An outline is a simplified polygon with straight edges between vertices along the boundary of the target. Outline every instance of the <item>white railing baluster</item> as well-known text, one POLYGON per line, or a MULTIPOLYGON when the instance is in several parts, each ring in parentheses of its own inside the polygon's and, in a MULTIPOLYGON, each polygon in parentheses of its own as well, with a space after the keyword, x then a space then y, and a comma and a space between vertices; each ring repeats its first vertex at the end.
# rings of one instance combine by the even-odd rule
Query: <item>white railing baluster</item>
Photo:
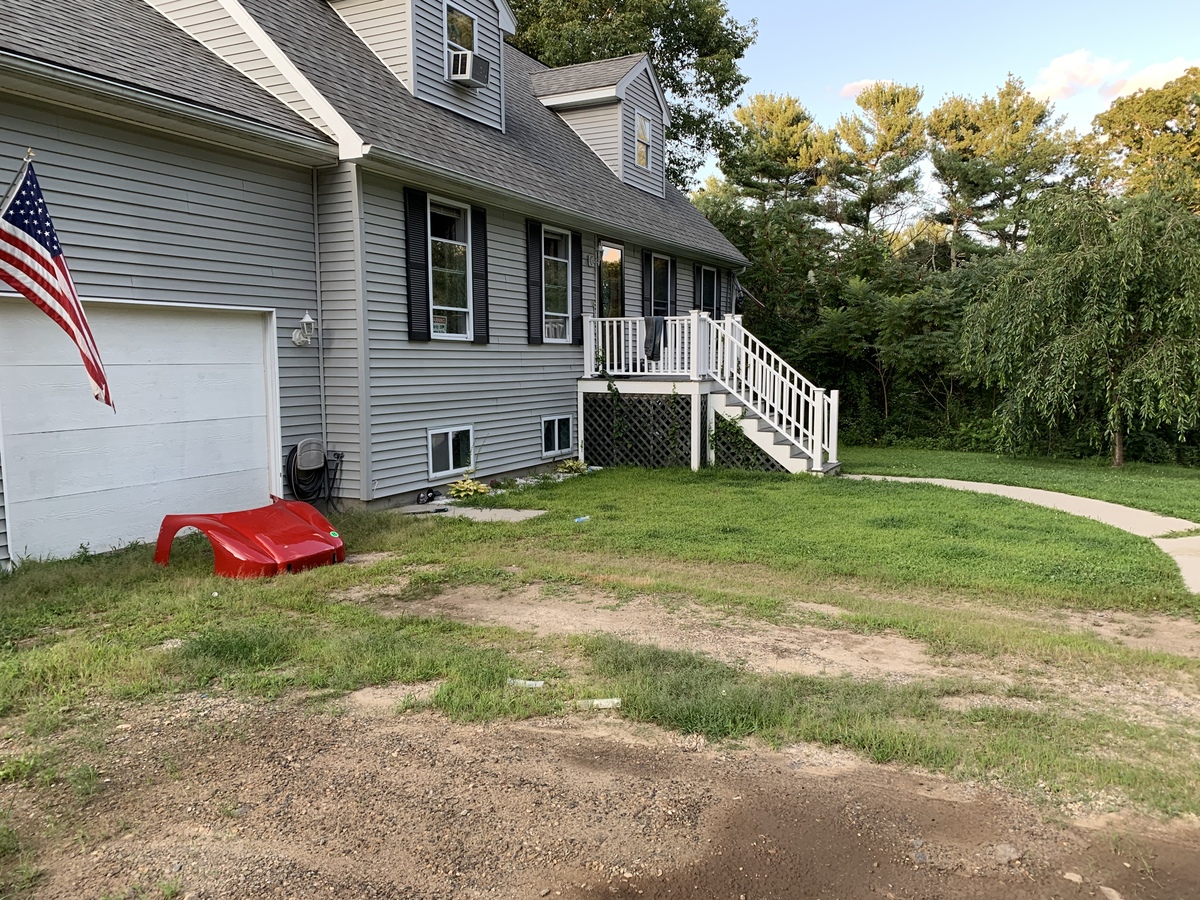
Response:
POLYGON ((837 462, 837 417, 838 393, 834 390, 828 396, 744 328, 740 315, 706 323, 712 336, 707 374, 728 391, 750 411, 764 419, 770 426, 809 456, 815 470, 820 471, 837 462))

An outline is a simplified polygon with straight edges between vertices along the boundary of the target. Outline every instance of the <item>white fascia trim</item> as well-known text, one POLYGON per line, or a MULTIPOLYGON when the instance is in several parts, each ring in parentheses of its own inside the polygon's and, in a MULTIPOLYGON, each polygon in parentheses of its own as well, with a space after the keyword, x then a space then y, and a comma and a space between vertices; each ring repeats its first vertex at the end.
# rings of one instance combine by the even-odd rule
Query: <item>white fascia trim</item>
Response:
POLYGON ((669 126, 671 121, 670 108, 663 90, 648 56, 636 65, 618 82, 615 88, 615 95, 624 100, 627 89, 634 79, 643 72, 648 73, 662 112, 662 122, 663 126, 669 126))
POLYGON ((555 109, 577 106, 584 106, 606 102, 613 102, 620 98, 614 85, 604 87, 556 94, 545 95, 538 98, 547 108, 555 109))
POLYGON ((222 6, 235 22, 263 53, 328 126, 339 146, 339 159, 344 160, 357 159, 366 155, 370 148, 335 108, 316 88, 248 12, 239 0, 219 0, 222 6))

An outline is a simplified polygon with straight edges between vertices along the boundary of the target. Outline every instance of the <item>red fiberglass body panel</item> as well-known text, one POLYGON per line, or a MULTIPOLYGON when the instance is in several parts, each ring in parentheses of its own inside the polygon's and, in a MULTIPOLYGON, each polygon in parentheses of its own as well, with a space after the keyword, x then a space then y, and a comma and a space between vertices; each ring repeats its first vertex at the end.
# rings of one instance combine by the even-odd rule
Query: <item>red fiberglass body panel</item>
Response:
POLYGON ((345 560, 344 542, 326 519, 312 506, 304 502, 276 499, 271 505, 255 509, 226 513, 165 516, 158 537, 155 560, 160 565, 167 565, 174 536, 183 528, 192 526, 207 536, 213 548, 216 574, 235 578, 266 577, 285 572, 296 572, 345 560))

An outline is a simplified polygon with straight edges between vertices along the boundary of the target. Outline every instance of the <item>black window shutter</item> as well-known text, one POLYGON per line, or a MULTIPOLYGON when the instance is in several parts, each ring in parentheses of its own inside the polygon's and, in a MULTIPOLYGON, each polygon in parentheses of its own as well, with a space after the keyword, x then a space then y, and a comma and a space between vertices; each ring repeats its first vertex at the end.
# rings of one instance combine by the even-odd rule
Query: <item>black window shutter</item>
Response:
POLYGON ((703 273, 702 266, 697 263, 693 263, 693 308, 699 310, 703 310, 703 292, 702 287, 703 273))
POLYGON ((582 345, 584 341, 583 328, 583 262, 582 235, 578 233, 571 233, 571 324, 572 344, 582 345))
POLYGON ((405 207, 408 326, 409 340, 431 341, 431 305, 429 285, 427 198, 426 192, 406 187, 404 191, 405 207))
POLYGON ((648 318, 653 315, 652 302, 653 257, 649 251, 643 251, 642 258, 642 316, 648 318))
POLYGON ((489 287, 488 264, 487 217, 485 208, 471 206, 471 245, 473 328, 473 343, 486 345, 489 341, 489 302, 488 295, 489 287))
POLYGON ((724 282, 723 273, 718 268, 717 272, 716 289, 716 297, 714 319, 721 320, 723 313, 723 286, 724 282))
POLYGON ((539 221, 527 219, 527 270, 528 292, 528 340, 530 344, 543 344, 543 268, 542 248, 543 237, 542 226, 539 221))
POLYGON ((670 280, 669 307, 668 316, 677 316, 677 290, 678 286, 677 271, 677 262, 675 258, 670 259, 670 280))

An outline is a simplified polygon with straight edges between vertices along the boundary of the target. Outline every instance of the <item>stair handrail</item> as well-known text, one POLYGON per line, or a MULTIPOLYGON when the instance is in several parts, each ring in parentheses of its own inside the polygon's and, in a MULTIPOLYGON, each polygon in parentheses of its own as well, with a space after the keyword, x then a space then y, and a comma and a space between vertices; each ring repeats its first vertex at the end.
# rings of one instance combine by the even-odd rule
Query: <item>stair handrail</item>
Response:
POLYGON ((742 325, 742 316, 736 315, 710 321, 709 334, 708 374, 749 410, 810 457, 816 470, 820 471, 837 464, 837 425, 839 392, 820 389, 742 325))

